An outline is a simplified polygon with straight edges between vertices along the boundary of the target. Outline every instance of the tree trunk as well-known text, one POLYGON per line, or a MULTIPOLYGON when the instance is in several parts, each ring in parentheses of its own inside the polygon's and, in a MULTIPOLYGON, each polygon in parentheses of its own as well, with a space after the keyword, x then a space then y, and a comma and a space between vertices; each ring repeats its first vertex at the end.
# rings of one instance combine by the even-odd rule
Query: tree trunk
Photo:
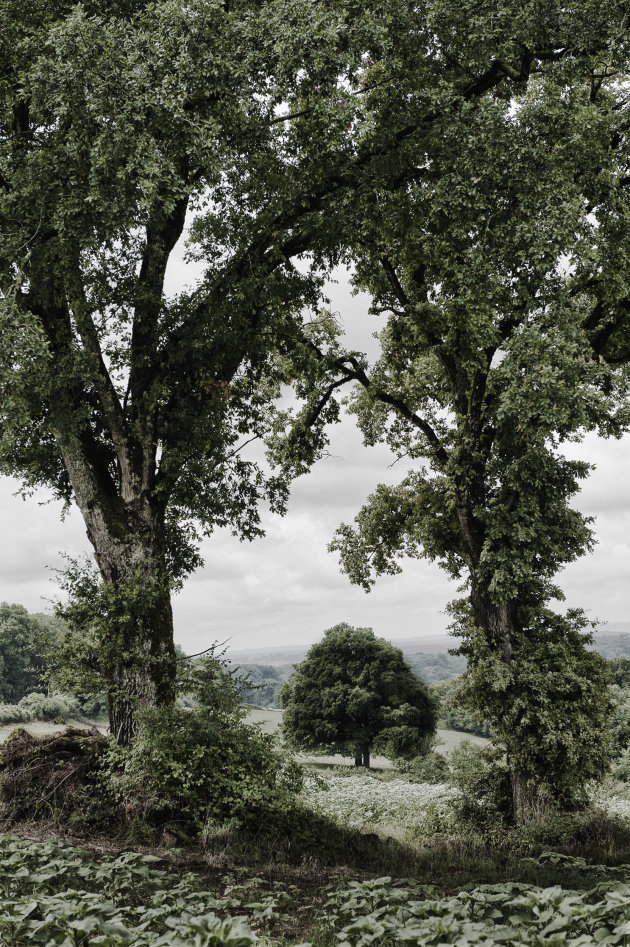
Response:
POLYGON ((132 550, 132 555, 116 563, 115 576, 101 565, 102 557, 97 555, 104 581, 120 596, 122 607, 115 627, 111 628, 113 648, 107 648, 103 658, 103 667, 108 686, 110 729, 119 744, 128 745, 138 731, 137 713, 142 707, 172 704, 175 699, 176 663, 173 636, 173 620, 168 579, 163 559, 154 549, 141 546, 132 550))
MULTIPOLYGON (((504 664, 511 664, 513 652, 513 638, 515 630, 515 603, 507 602, 494 603, 487 591, 480 587, 473 576, 471 584, 471 601, 476 625, 484 630, 487 643, 504 664)), ((522 773, 518 772, 507 747, 507 760, 511 784, 513 816, 516 824, 523 824, 531 819, 529 813, 533 811, 536 793, 530 781, 526 779, 522 773)))
POLYGON ((508 754, 508 764, 510 771, 514 817, 515 824, 522 826, 542 818, 550 807, 550 796, 543 781, 535 781, 526 779, 522 774, 518 773, 510 763, 508 754))
POLYGON ((358 744, 355 748, 355 767, 363 767, 370 768, 370 747, 364 744, 358 744))
POLYGON ((111 662, 110 669, 109 690, 109 707, 110 729, 119 744, 128 745, 137 733, 137 711, 143 707, 173 704, 175 700, 175 683, 176 663, 173 638, 173 621, 169 590, 163 579, 151 576, 161 589, 158 594, 151 592, 143 614, 135 623, 124 623, 118 634, 125 642, 124 651, 111 662))
POLYGON ((127 745, 138 731, 137 713, 142 707, 172 704, 175 699, 176 666, 169 578, 165 561, 163 510, 151 502, 149 493, 127 485, 123 498, 104 495, 96 484, 87 465, 68 452, 64 458, 71 477, 77 503, 83 516, 103 581, 105 614, 96 616, 103 630, 96 658, 108 692, 111 733, 120 745, 127 745))

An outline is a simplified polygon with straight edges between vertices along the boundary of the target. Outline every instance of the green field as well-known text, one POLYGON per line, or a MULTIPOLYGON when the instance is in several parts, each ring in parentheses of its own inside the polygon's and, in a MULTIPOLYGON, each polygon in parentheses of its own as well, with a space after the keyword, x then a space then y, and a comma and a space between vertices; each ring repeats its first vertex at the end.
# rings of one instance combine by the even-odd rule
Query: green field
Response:
MULTIPOLYGON (((445 755, 466 739, 479 747, 490 743, 487 739, 459 731, 451 730, 437 729, 437 737, 439 741, 435 751, 445 755)), ((259 725, 265 733, 278 733, 282 720, 282 710, 253 707, 248 709, 246 720, 250 723, 259 725)), ((339 756, 311 756, 302 754, 298 757, 302 761, 328 764, 349 765, 353 763, 353 759, 339 756)), ((373 756, 372 765, 376 768, 391 768, 392 763, 383 757, 373 756)))

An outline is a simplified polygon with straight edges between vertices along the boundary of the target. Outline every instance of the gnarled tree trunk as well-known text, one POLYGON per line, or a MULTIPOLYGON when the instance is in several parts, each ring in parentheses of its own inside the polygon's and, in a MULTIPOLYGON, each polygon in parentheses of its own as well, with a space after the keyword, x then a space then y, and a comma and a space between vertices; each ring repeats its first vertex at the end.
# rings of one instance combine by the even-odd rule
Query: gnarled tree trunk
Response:
POLYGON ((110 729, 119 744, 127 745, 137 732, 137 711, 143 707, 174 703, 176 665, 173 635, 173 622, 169 583, 162 549, 155 535, 137 537, 132 530, 128 530, 125 543, 118 543, 100 535, 95 551, 104 582, 121 597, 122 607, 117 628, 111 628, 111 643, 103 655, 103 671, 108 685, 110 729))
POLYGON ((77 503, 83 516, 104 584, 111 595, 112 608, 108 611, 109 627, 97 658, 108 690, 110 729, 119 744, 127 745, 137 732, 137 711, 143 707, 174 703, 176 666, 169 578, 166 565, 164 542, 164 510, 130 477, 119 495, 106 495, 82 453, 66 449, 62 440, 64 459, 70 475, 77 503))

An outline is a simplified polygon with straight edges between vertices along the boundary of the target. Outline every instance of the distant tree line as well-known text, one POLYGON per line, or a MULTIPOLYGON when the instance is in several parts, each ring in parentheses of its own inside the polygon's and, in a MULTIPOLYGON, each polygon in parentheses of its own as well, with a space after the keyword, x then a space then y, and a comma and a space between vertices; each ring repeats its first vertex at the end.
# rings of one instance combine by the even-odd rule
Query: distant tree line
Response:
POLYGON ((49 664, 50 651, 58 641, 63 629, 63 624, 57 617, 40 614, 29 614, 23 606, 15 604, 0 603, 0 702, 15 704, 28 694, 42 689, 42 677, 49 664))
MULTIPOLYGON (((268 665, 249 663, 239 663, 239 670, 250 678, 255 687, 251 689, 244 686, 242 692, 243 703, 260 706, 279 708, 279 692, 284 682, 288 679, 294 668, 294 664, 268 665)), ((462 674, 466 667, 466 659, 460 656, 447 653, 432 653, 418 652, 408 653, 403 651, 405 661, 414 673, 427 684, 449 680, 462 674)))

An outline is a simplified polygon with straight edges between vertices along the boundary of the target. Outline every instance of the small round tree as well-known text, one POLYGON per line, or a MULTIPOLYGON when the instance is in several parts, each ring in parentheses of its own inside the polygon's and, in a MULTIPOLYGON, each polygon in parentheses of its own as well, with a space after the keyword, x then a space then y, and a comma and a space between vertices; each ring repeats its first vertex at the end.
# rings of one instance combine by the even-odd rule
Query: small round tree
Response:
POLYGON ((323 640, 311 647, 304 661, 298 665, 280 692, 280 702, 284 709, 283 729, 287 741, 295 748, 318 752, 354 754, 356 765, 369 767, 371 750, 375 750, 391 758, 410 758, 428 749, 436 724, 436 707, 425 685, 405 662, 401 651, 366 628, 355 628, 342 622, 326 631, 323 640))

